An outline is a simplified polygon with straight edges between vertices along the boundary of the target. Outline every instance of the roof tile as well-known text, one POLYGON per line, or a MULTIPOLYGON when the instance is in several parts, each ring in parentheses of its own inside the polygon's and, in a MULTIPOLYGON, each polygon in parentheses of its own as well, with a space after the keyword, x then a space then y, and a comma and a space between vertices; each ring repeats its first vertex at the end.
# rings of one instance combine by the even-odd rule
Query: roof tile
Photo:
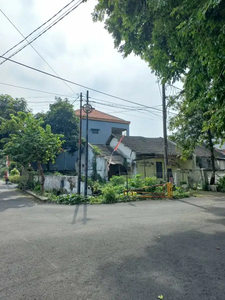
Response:
MULTIPOLYGON (((109 122, 117 123, 130 124, 130 122, 105 113, 97 110, 95 109, 94 108, 90 114, 89 112, 89 119, 92 120, 102 121, 109 122)), ((76 116, 80 117, 80 110, 78 109, 79 110, 75 110, 75 112, 76 116)), ((82 119, 85 119, 86 117, 86 115, 84 111, 82 111, 82 119)))

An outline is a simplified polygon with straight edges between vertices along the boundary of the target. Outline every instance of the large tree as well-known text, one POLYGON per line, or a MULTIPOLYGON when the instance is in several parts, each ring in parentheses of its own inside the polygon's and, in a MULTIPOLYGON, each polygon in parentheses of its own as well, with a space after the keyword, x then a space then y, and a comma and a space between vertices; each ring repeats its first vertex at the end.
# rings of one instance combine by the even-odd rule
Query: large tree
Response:
POLYGON ((4 133, 7 132, 14 132, 9 134, 9 137, 4 139, 4 148, 3 150, 4 154, 9 156, 9 159, 19 163, 24 167, 28 166, 32 162, 37 162, 38 168, 41 176, 41 180, 42 192, 43 190, 45 178, 41 164, 48 163, 49 160, 54 161, 62 146, 61 135, 56 134, 52 134, 50 125, 47 125, 46 128, 42 128, 43 120, 41 119, 36 119, 32 114, 28 113, 19 112, 18 116, 12 115, 10 116, 10 120, 3 119, 0 128, 0 132, 4 133))
MULTIPOLYGON (((3 119, 5 119, 9 120, 11 114, 16 115, 17 115, 18 112, 26 112, 30 111, 28 109, 26 100, 23 98, 13 98, 9 95, 2 95, 4 94, 0 95, 0 125, 3 119)), ((0 135, 0 140, 4 138, 8 137, 8 131, 7 133, 1 134, 0 135)), ((0 141, 0 150, 3 146, 3 145, 0 141)))
POLYGON ((94 20, 104 21, 105 27, 113 37, 115 46, 125 57, 132 53, 139 56, 148 63, 157 76, 161 78, 164 82, 169 81, 173 82, 180 79, 184 74, 186 77, 184 87, 187 100, 191 102, 202 103, 205 101, 213 102, 213 106, 210 109, 210 118, 204 123, 204 127, 211 128, 217 135, 224 136, 225 124, 224 104, 225 94, 225 57, 224 53, 225 45, 225 36, 224 32, 225 24, 225 1, 219 0, 166 0, 122 0, 98 0, 93 15, 94 20))
POLYGON ((48 123, 51 127, 52 132, 58 134, 62 134, 63 136, 62 140, 64 141, 63 148, 69 152, 73 153, 77 150, 78 146, 79 124, 78 119, 75 115, 74 109, 73 108, 73 104, 69 103, 68 99, 62 99, 58 97, 55 98, 56 102, 50 105, 50 108, 45 115, 45 113, 40 113, 36 115, 36 118, 42 117, 44 120, 45 127, 48 123))
POLYGON ((197 144, 202 144, 210 150, 211 156, 212 175, 211 176, 210 184, 215 184, 215 156, 214 145, 217 141, 216 136, 213 132, 213 130, 209 128, 204 129, 204 123, 207 122, 210 117, 209 112, 211 104, 206 101, 202 103, 194 103, 187 100, 184 93, 180 93, 179 95, 170 98, 169 105, 176 109, 177 114, 170 118, 170 128, 173 133, 172 138, 178 146, 182 151, 182 156, 185 158, 192 156, 197 144))

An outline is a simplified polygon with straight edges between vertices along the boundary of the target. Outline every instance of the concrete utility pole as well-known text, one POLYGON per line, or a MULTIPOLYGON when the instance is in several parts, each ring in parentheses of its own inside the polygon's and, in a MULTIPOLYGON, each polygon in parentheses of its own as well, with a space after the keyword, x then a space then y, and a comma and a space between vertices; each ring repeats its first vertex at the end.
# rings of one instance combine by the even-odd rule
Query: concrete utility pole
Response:
POLYGON ((162 97, 163 115, 163 129, 164 147, 164 181, 167 182, 168 180, 167 168, 168 162, 168 151, 167 134, 167 119, 166 102, 165 85, 166 84, 162 84, 162 97))
POLYGON ((84 194, 85 198, 87 195, 88 179, 88 129, 89 131, 88 124, 89 107, 89 91, 87 91, 87 95, 86 104, 87 109, 85 110, 86 114, 86 142, 85 147, 86 145, 85 150, 85 188, 84 194))
POLYGON ((82 137, 82 108, 83 110, 82 103, 82 93, 80 93, 80 113, 79 130, 79 141, 78 158, 78 191, 77 189, 79 196, 81 192, 81 157, 82 143, 81 144, 82 137))

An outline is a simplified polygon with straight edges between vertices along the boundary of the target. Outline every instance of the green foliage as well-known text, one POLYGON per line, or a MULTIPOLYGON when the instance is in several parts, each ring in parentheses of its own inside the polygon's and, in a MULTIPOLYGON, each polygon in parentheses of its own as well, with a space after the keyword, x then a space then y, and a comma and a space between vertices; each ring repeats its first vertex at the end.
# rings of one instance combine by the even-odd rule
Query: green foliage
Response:
POLYGON ((190 192, 185 191, 182 187, 176 187, 176 189, 173 193, 173 199, 177 199, 188 198, 190 197, 190 192))
POLYGON ((20 178, 18 184, 18 188, 22 190, 31 190, 33 189, 35 185, 32 179, 31 181, 28 176, 20 176, 20 178))
POLYGON ((8 171, 8 168, 6 167, 2 167, 4 168, 1 168, 0 172, 0 176, 3 177, 4 177, 6 171, 8 171))
POLYGON ((44 127, 49 124, 51 127, 52 133, 61 135, 61 140, 64 141, 63 145, 63 149, 69 150, 67 152, 74 153, 78 148, 78 140, 79 130, 78 119, 75 115, 73 106, 66 97, 64 100, 59 97, 55 97, 56 102, 50 105, 50 110, 46 114, 42 113, 36 116, 36 118, 42 117, 44 120, 44 127))
POLYGON ((133 178, 132 178, 128 180, 129 186, 129 187, 134 188, 140 188, 145 186, 145 183, 143 179, 142 180, 142 175, 140 174, 135 175, 133 178))
POLYGON ((73 205, 82 203, 86 203, 87 201, 87 199, 82 195, 74 194, 70 194, 72 195, 61 195, 57 197, 55 201, 59 204, 64 204, 73 205))
POLYGON ((20 175, 20 172, 15 168, 11 170, 10 173, 11 177, 13 175, 20 175))
POLYGON ((34 190, 33 188, 34 193, 40 193, 41 191, 41 187, 40 183, 39 183, 35 185, 34 190))
MULTIPOLYGON (((224 54, 225 42, 224 25, 225 27, 225 1, 219 0, 192 1, 182 0, 153 1, 155 0, 143 1, 124 0, 122 1, 99 0, 93 12, 93 17, 94 21, 101 21, 105 23, 105 27, 112 36, 114 40, 114 45, 125 57, 132 53, 140 57, 146 61, 155 74, 165 82, 174 82, 185 76, 184 90, 187 101, 198 108, 207 103, 207 120, 204 119, 204 133, 209 129, 217 136, 224 138, 225 122, 224 104, 225 94, 225 87, 224 83, 225 75, 225 58, 224 54)), ((198 128, 198 117, 196 118, 198 128)))
POLYGON ((124 185, 126 181, 126 178, 122 176, 112 176, 111 180, 110 178, 110 184, 111 182, 112 186, 124 185))
POLYGON ((225 192, 225 176, 224 176, 220 178, 219 179, 217 183, 219 192, 220 191, 225 192))
POLYGON ((117 201, 117 197, 114 187, 113 187, 109 185, 103 188, 103 203, 116 203, 117 201))
POLYGON ((20 181, 20 175, 16 174, 12 175, 14 174, 10 174, 9 179, 10 182, 15 183, 19 183, 20 181))
POLYGON ((158 179, 155 177, 146 177, 144 180, 145 185, 148 186, 154 185, 158 184, 158 179))
POLYGON ((9 171, 10 171, 15 168, 17 169, 20 167, 18 166, 19 164, 13 161, 11 161, 9 167, 9 171))
POLYGON ((41 165, 43 163, 48 163, 50 160, 54 162, 55 157, 60 151, 62 144, 61 137, 63 136, 51 133, 51 128, 48 124, 45 129, 42 127, 43 121, 42 119, 36 119, 32 114, 19 112, 17 116, 11 115, 11 120, 3 120, 0 128, 0 132, 12 132, 7 139, 4 139, 5 143, 3 151, 5 155, 8 155, 10 160, 17 162, 25 167, 26 167, 32 162, 37 162, 39 170, 41 174, 42 180, 42 187, 44 183, 44 176, 43 171, 41 165))
MULTIPOLYGON (((23 112, 27 112, 29 111, 27 105, 27 103, 24 98, 15 98, 15 99, 8 95, 2 95, 4 94, 0 95, 0 124, 4 119, 9 120, 11 114, 16 115, 17 115, 17 113, 21 111, 23 112)), ((9 132, 1 132, 0 130, 0 149, 2 149, 4 145, 4 142, 1 140, 8 137, 9 136, 9 132)))

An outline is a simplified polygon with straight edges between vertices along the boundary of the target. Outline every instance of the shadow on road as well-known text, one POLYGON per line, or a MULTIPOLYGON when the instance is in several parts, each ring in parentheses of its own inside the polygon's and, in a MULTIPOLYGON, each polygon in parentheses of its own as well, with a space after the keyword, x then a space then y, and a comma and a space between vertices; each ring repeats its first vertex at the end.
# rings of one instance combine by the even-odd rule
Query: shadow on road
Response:
POLYGON ((24 197, 16 197, 13 199, 6 199, 8 198, 2 199, 1 197, 0 202, 0 212, 2 212, 8 209, 17 209, 25 207, 33 207, 34 205, 33 203, 28 201, 29 200, 24 199, 24 197))
POLYGON ((158 299, 158 295, 163 295, 165 299, 200 300, 198 299, 210 300, 223 299, 225 292, 225 275, 224 271, 225 261, 225 245, 224 232, 212 234, 207 234, 195 231, 189 231, 165 236, 161 236, 161 238, 156 240, 142 252, 141 245, 135 256, 124 256, 121 260, 107 262, 100 267, 98 271, 98 276, 104 283, 105 292, 109 299, 140 300, 158 299), (222 250, 216 250, 217 246, 222 250))
POLYGON ((83 208, 83 216, 82 223, 85 225, 89 219, 87 217, 87 204, 85 203, 86 204, 81 205, 83 204, 77 204, 75 207, 75 209, 72 222, 71 224, 76 224, 77 220, 78 213, 79 211, 80 206, 82 211, 82 206, 83 208))

